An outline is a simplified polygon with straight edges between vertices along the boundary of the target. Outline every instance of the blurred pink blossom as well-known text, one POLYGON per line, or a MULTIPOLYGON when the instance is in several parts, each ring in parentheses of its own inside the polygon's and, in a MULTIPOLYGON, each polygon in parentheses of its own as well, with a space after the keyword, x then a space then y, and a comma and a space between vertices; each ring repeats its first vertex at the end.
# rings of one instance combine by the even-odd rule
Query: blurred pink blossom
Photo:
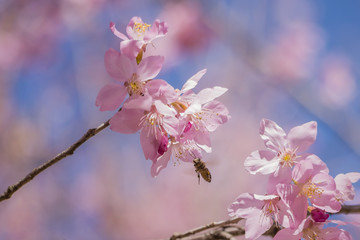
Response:
POLYGON ((280 30, 278 32, 274 39, 267 44, 262 60, 261 67, 265 73, 269 76, 272 81, 285 83, 296 82, 302 80, 306 80, 312 72, 312 66, 316 56, 322 45, 322 39, 321 30, 310 23, 304 22, 295 22, 285 26, 280 30))
POLYGON ((329 56, 324 59, 320 72, 320 83, 319 88, 320 98, 323 103, 328 107, 337 109, 343 107, 349 103, 355 96, 356 86, 356 79, 352 70, 350 61, 346 57, 336 56, 329 56))

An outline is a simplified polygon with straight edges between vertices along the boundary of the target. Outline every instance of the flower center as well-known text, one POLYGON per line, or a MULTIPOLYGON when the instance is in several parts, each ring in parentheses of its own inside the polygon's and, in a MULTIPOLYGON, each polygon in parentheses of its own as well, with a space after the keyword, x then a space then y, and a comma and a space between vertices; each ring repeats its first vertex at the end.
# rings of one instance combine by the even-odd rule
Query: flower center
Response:
POLYGON ((279 209, 276 204, 271 200, 266 202, 263 208, 263 214, 268 217, 274 217, 274 219, 277 223, 278 219, 279 209))
POLYGON ((145 83, 141 81, 139 81, 138 75, 135 73, 133 73, 133 74, 129 80, 124 84, 127 89, 129 96, 131 96, 134 94, 144 96, 143 90, 144 92, 144 87, 145 83))
POLYGON ((133 30, 140 34, 146 33, 145 32, 147 29, 148 31, 151 26, 150 24, 145 23, 135 22, 134 25, 133 30))
POLYGON ((320 229, 319 229, 314 226, 310 226, 312 227, 309 227, 303 230, 303 238, 306 240, 319 240, 320 229))
POLYGON ((284 153, 280 152, 279 151, 278 155, 280 158, 280 164, 284 167, 288 167, 292 168, 294 165, 294 159, 296 158, 296 154, 291 151, 285 151, 284 153))
POLYGON ((302 194, 308 197, 308 198, 312 198, 314 199, 321 196, 324 190, 316 186, 317 185, 311 182, 310 180, 309 182, 305 184, 302 188, 302 194))

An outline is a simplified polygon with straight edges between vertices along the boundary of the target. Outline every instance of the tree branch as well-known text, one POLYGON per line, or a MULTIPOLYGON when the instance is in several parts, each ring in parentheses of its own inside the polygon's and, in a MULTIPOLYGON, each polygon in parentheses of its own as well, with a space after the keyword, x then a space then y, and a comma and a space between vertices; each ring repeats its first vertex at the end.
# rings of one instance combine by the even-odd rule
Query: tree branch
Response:
MULTIPOLYGON (((18 190, 23 186, 30 181, 36 176, 54 164, 68 156, 72 155, 78 147, 79 147, 88 140, 109 126, 109 124, 110 118, 109 120, 103 123, 96 128, 89 129, 79 140, 65 150, 46 162, 40 166, 34 169, 29 173, 22 179, 15 184, 14 185, 10 185, 7 189, 0 197, 0 202, 8 199, 18 190)), ((121 108, 118 110, 121 111, 121 108)))
MULTIPOLYGON (((245 230, 242 228, 236 225, 242 218, 236 217, 238 218, 232 218, 228 220, 221 221, 208 224, 207 225, 190 230, 184 233, 174 233, 170 238, 170 240, 176 240, 188 237, 187 240, 201 240, 220 239, 233 240, 235 236, 245 235, 245 230), (213 231, 209 231, 197 236, 196 234, 210 229, 213 231)), ((360 213, 360 205, 343 205, 341 210, 336 213, 331 214, 343 214, 360 213)), ((274 224, 271 228, 262 235, 274 237, 278 231, 282 230, 274 224)))

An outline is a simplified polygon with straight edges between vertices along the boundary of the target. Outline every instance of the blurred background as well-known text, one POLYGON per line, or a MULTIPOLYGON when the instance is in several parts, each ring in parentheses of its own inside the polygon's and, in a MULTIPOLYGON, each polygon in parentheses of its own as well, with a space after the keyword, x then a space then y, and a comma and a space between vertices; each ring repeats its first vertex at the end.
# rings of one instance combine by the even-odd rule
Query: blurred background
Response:
MULTIPOLYGON (((156 179, 150 177, 151 161, 145 161, 139 141, 139 134, 122 135, 106 129, 78 149, 75 154, 61 161, 44 172, 13 195, 11 199, 0 203, 0 239, 52 239, 56 240, 79 239, 162 239, 170 237, 175 232, 182 232, 211 222, 227 219, 227 208, 238 195, 245 192, 264 194, 267 177, 249 175, 244 169, 243 161, 252 151, 265 148, 258 133, 261 118, 270 118, 288 131, 293 127, 314 120, 318 122, 318 138, 309 151, 316 154, 327 163, 332 176, 353 171, 360 171, 360 108, 359 104, 360 28, 359 1, 266 0, 253 1, 219 0, 178 1, 174 0, 127 1, 115 0, 0 0, 0 192, 21 179, 30 171, 74 143, 90 128, 98 126, 112 116, 114 112, 100 112, 95 105, 95 99, 100 88, 111 81, 104 68, 103 57, 108 48, 119 49, 119 39, 109 31, 109 21, 115 22, 122 33, 131 17, 140 16, 148 24, 158 17, 168 23, 169 31, 166 37, 155 41, 152 51, 165 56, 165 65, 159 76, 178 88, 192 75, 206 67, 208 71, 195 90, 215 86, 227 87, 229 91, 219 99, 229 108, 232 119, 212 135, 213 153, 203 156, 214 178, 210 184, 202 180, 200 186, 192 164, 169 164, 156 179)), ((335 217, 347 221, 360 221, 360 215, 335 217)), ((360 231, 351 226, 346 226, 356 240, 360 237, 360 231)), ((360 204, 358 196, 351 204, 360 204)))

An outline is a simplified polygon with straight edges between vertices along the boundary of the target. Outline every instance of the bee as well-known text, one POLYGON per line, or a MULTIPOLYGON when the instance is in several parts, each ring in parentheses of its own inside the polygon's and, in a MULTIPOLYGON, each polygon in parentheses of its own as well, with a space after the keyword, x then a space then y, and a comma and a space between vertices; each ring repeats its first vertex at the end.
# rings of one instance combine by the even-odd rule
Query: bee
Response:
POLYGON ((211 175, 209 170, 206 166, 204 162, 199 158, 195 158, 193 161, 195 169, 196 174, 197 172, 198 180, 199 185, 200 183, 200 174, 204 180, 208 182, 211 182, 211 175))

